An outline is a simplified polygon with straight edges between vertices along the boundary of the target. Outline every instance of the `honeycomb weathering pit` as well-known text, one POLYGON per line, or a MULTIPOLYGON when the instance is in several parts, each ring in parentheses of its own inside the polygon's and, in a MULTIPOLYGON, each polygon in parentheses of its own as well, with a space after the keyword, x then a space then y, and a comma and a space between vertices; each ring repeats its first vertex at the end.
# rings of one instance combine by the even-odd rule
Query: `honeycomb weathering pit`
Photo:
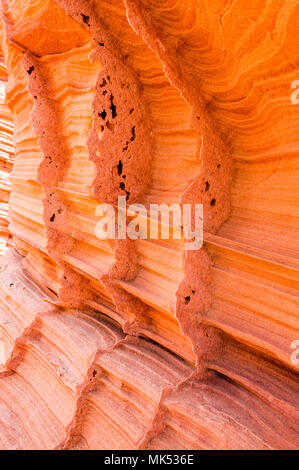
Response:
MULTIPOLYGON (((299 1, 146 0, 1 0, 0 132, 0 449, 184 449, 299 449, 298 403, 299 327, 298 277, 299 203, 298 170, 299 144, 299 39, 298 35, 299 1), (99 206, 106 203, 116 210, 119 196, 125 200, 125 214, 131 222, 133 203, 147 208, 139 223, 146 224, 151 205, 203 205, 203 247, 189 251, 186 238, 163 238, 159 219, 159 236, 105 239, 98 236, 99 206)), ((113 223, 119 231, 119 217, 113 223)))

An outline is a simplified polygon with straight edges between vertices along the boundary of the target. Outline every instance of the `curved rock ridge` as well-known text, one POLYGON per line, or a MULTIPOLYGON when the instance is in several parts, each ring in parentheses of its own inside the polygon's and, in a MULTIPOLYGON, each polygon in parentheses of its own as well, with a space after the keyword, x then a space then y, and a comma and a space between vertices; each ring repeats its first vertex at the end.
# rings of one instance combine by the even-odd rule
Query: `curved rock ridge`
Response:
POLYGON ((299 344, 298 259, 298 135, 299 113, 295 90, 299 75, 299 47, 296 31, 299 3, 276 0, 251 2, 188 0, 24 0, 1 0, 2 19, 0 32, 3 60, 0 64, 0 256, 0 325, 0 449, 295 449, 299 447, 298 410, 298 362, 294 344, 299 344), (98 207, 102 202, 117 205, 119 195, 125 198, 125 213, 131 218, 130 204, 142 203, 148 211, 141 224, 148 223, 150 204, 203 204, 204 244, 200 250, 188 251, 187 240, 144 239, 104 240, 97 237, 98 207), (9 197, 9 230, 7 220, 9 197))

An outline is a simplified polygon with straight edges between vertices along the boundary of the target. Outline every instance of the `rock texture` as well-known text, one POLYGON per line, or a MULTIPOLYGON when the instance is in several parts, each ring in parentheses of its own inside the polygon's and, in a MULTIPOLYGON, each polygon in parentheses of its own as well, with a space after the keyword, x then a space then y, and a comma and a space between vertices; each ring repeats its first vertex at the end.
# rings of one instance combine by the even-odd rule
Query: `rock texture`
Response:
POLYGON ((10 228, 14 246, 1 258, 0 285, 0 330, 2 371, 0 377, 0 449, 298 449, 298 367, 291 359, 291 343, 299 338, 298 251, 298 140, 299 106, 291 101, 291 83, 299 78, 298 1, 146 0, 2 0, 1 47, 7 69, 0 67, 2 81, 8 76, 5 96, 12 115, 0 99, 0 232, 7 232, 6 218, 9 189, 7 178, 14 152, 11 137, 14 122, 15 161, 11 175, 10 228), (96 236, 97 206, 101 203, 116 204, 118 196, 125 196, 126 203, 161 204, 203 203, 204 210, 204 245, 200 250, 186 251, 185 240, 101 240, 96 236))
POLYGON ((14 153, 13 142, 13 117, 5 101, 5 89, 7 78, 7 74, 5 64, 2 57, 0 64, 0 256, 2 256, 8 248, 11 238, 8 227, 9 224, 8 219, 10 187, 9 174, 12 170, 14 153))

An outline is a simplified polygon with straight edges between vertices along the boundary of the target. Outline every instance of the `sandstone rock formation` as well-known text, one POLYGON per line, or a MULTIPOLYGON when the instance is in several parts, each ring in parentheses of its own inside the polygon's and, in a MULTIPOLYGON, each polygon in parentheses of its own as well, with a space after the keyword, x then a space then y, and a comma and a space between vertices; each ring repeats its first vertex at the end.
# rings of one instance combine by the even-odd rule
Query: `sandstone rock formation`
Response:
POLYGON ((9 189, 7 177, 15 151, 15 161, 11 175, 10 224, 13 245, 1 259, 0 284, 0 338, 2 369, 0 377, 0 449, 298 449, 298 365, 291 358, 293 341, 299 340, 298 251, 298 140, 299 106, 291 98, 293 81, 299 80, 298 1, 144 0, 2 0, 1 48, 6 65, 0 67, 2 81, 7 79, 6 100, 12 115, 0 101, 0 232, 4 233, 9 189), (126 196, 126 204, 204 204, 204 245, 200 250, 188 251, 184 240, 147 239, 103 241, 96 236, 97 206, 101 203, 116 204, 118 196, 126 196), (10 140, 14 126, 14 147, 10 140))
POLYGON ((9 173, 12 171, 14 150, 13 145, 13 121, 12 114, 5 102, 5 88, 7 77, 6 68, 2 57, 2 62, 0 62, 0 257, 4 254, 8 247, 8 244, 11 238, 8 227, 9 223, 8 218, 10 188, 9 173))

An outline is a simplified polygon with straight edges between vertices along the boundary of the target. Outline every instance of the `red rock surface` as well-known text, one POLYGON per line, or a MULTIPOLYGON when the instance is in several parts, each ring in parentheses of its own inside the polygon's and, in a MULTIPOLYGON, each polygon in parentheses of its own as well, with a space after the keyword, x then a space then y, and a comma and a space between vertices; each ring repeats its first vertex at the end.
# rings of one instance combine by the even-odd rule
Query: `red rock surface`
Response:
POLYGON ((11 238, 8 227, 9 223, 8 219, 10 187, 9 175, 12 169, 14 152, 13 141, 13 119, 12 114, 5 101, 5 89, 7 78, 7 76, 5 64, 2 56, 2 60, 0 57, 0 256, 2 256, 8 248, 11 238))
POLYGON ((299 106, 291 98, 293 81, 299 80, 298 1, 152 0, 2 0, 1 48, 6 64, 0 67, 2 83, 7 80, 5 107, 3 91, 0 106, 0 243, 7 228, 8 177, 15 148, 15 161, 11 175, 10 230, 14 244, 1 259, 0 284, 0 449, 298 449, 298 365, 291 359, 293 342, 299 339, 298 268, 298 140, 299 106), (100 240, 96 235, 97 207, 101 202, 115 204, 119 195, 127 197, 127 203, 204 204, 204 246, 199 250, 187 252, 184 240, 100 240), (14 147, 10 140, 14 126, 14 147))

